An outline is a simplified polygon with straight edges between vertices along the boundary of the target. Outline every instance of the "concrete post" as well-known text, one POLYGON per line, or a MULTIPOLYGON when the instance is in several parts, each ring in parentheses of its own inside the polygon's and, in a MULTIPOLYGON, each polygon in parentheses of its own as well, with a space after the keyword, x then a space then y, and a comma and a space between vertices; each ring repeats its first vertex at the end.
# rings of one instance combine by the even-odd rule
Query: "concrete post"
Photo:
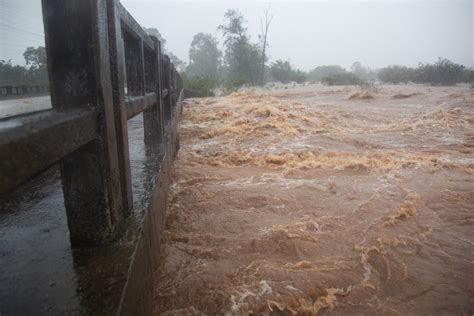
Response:
POLYGON ((106 0, 89 0, 85 1, 69 0, 42 0, 52 105, 55 110, 64 110, 76 108, 94 109, 97 115, 98 138, 63 159, 60 163, 65 203, 72 246, 80 246, 103 245, 114 238, 123 219, 123 205, 118 154, 110 68, 107 9, 106 0))

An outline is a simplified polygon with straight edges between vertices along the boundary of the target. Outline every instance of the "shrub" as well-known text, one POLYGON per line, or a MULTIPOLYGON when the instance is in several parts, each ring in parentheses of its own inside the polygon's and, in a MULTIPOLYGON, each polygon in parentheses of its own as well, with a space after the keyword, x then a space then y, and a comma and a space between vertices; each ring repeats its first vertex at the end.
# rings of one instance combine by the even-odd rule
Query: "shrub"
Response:
POLYGON ((290 77, 291 81, 298 83, 302 83, 306 81, 307 78, 305 72, 302 71, 298 69, 296 70, 292 70, 290 77))
POLYGON ((466 69, 464 75, 464 82, 469 83, 474 87, 474 69, 466 69))
POLYGON ((463 75, 465 68, 464 66, 454 63, 447 59, 439 58, 438 62, 434 64, 422 64, 421 62, 417 69, 418 81, 425 83, 429 83, 433 85, 453 85, 459 83, 463 81, 463 75))
POLYGON ((180 75, 182 76, 184 88, 190 92, 193 96, 200 97, 205 97, 214 96, 213 90, 217 87, 218 81, 216 78, 200 76, 193 77, 189 77, 183 73, 180 75))
POLYGON ((292 67, 289 61, 277 60, 271 64, 270 69, 270 73, 273 80, 278 81, 283 83, 294 82, 301 83, 306 80, 306 75, 302 70, 292 68, 292 67))
POLYGON ((403 66, 399 66, 395 65, 380 69, 378 73, 378 78, 381 82, 388 83, 396 84, 403 83, 407 84, 409 82, 415 82, 416 69, 403 66))
POLYGON ((243 78, 235 76, 231 77, 229 77, 224 80, 222 86, 224 93, 229 94, 233 92, 238 90, 241 87, 247 83, 247 81, 243 78))
POLYGON ((324 78, 335 74, 342 73, 346 73, 345 69, 340 66, 336 65, 326 65, 322 66, 319 66, 315 68, 308 73, 308 78, 311 82, 316 83, 314 82, 319 82, 324 78))

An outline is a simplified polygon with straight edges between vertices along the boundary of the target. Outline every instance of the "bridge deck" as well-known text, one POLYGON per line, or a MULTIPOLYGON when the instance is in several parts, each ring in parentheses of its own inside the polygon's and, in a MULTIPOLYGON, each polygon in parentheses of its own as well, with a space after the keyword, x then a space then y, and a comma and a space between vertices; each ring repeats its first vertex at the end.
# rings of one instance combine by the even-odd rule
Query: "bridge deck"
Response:
POLYGON ((51 100, 49 95, 41 96, 21 98, 17 98, 5 100, 0 100, 0 119, 4 118, 11 117, 21 114, 44 110, 51 109, 51 100))
POLYGON ((133 213, 127 234, 123 241, 111 247, 81 250, 71 250, 59 170, 57 166, 40 175, 11 194, 0 197, 0 247, 1 251, 0 288, 0 309, 4 315, 20 314, 24 315, 99 314, 115 314, 120 301, 138 231, 143 220, 144 212, 161 158, 159 149, 154 153, 145 153, 143 138, 143 116, 139 115, 128 121, 131 168, 133 183, 134 204, 133 213), (24 304, 27 297, 28 304, 24 304))
POLYGON ((198 311, 211 315, 236 314, 244 315, 249 311, 261 316, 264 312, 281 310, 314 313, 331 310, 338 314, 371 314, 468 313, 473 307, 474 276, 472 272, 474 232, 473 210, 474 164, 474 95, 466 88, 401 87, 385 86, 376 91, 359 91, 355 88, 309 86, 285 89, 238 93, 224 98, 191 99, 186 101, 181 128, 181 148, 177 160, 161 254, 162 258, 156 285, 156 310, 165 315, 198 315, 198 311))

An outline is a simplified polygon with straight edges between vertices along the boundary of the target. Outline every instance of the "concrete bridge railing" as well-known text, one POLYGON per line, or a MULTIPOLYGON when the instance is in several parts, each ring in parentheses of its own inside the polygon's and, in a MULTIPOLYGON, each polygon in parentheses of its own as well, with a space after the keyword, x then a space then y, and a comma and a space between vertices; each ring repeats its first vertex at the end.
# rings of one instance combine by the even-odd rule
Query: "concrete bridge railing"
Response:
POLYGON ((177 121, 183 95, 182 80, 168 57, 162 53, 160 41, 156 38, 148 36, 137 22, 117 0, 43 0, 42 4, 52 109, 0 120, 0 194, 7 194, 54 164, 59 163, 71 245, 73 248, 104 247, 111 244, 122 235, 133 204, 127 125, 127 120, 143 112, 144 142, 147 148, 163 148, 164 156, 151 193, 153 197, 143 223, 142 235, 138 241, 118 310, 123 314, 139 312, 145 314, 150 312, 151 299, 133 291, 147 283, 148 289, 153 279, 155 255, 149 254, 156 246, 160 227, 164 222, 162 209, 166 207, 166 195, 169 173, 179 142, 177 136, 177 121), (146 260, 148 267, 142 265, 146 260))
POLYGON ((0 192, 7 192, 58 161, 61 165, 63 187, 71 237, 72 246, 105 244, 113 240, 122 219, 126 217, 132 205, 132 201, 127 126, 128 119, 144 111, 145 142, 151 146, 159 146, 164 139, 165 127, 169 125, 172 111, 182 90, 181 79, 166 55, 162 55, 159 40, 149 37, 118 1, 62 1, 44 0, 43 7, 51 97, 53 110, 14 118, 1 122, 0 164, 0 192))
POLYGON ((24 85, 20 86, 0 86, 0 99, 15 98, 26 96, 45 94, 49 93, 49 87, 47 86, 43 86, 37 85, 31 86, 24 85))

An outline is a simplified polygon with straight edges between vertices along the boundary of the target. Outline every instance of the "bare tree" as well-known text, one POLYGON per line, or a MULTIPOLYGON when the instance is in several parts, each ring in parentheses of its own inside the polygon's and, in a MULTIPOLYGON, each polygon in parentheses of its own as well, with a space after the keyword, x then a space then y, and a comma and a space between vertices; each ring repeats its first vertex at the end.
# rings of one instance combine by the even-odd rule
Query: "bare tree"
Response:
POLYGON ((273 14, 270 14, 270 8, 271 4, 270 2, 268 6, 263 13, 263 16, 259 14, 261 30, 261 34, 259 36, 260 40, 262 44, 261 77, 261 82, 262 86, 264 84, 265 76, 265 67, 266 57, 267 39, 269 28, 274 16, 273 14))

